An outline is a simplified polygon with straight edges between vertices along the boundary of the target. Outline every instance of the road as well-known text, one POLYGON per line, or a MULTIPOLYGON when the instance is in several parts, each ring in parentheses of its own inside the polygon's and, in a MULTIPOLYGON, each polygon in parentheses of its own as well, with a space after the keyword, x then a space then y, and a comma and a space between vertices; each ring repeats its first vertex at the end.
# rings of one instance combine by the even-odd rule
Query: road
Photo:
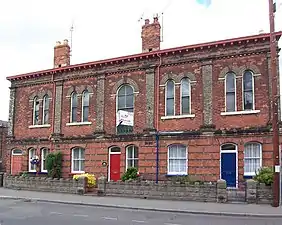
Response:
POLYGON ((0 224, 3 225, 52 225, 56 224, 65 225, 97 225, 176 225, 227 225, 282 225, 282 219, 275 219, 251 218, 241 217, 243 218, 234 217, 206 216, 170 213, 143 211, 92 207, 67 205, 46 203, 30 202, 26 202, 22 200, 0 200, 0 224))

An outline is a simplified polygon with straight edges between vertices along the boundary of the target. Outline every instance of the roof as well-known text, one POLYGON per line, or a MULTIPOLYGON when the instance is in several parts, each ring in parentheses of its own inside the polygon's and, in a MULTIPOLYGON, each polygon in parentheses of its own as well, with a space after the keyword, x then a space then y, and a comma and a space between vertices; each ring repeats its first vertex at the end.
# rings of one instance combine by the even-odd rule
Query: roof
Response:
MULTIPOLYGON (((178 52, 188 51, 192 50, 194 51, 198 50, 214 48, 223 47, 230 45, 239 45, 245 43, 263 41, 270 38, 270 34, 268 33, 261 34, 236 38, 228 39, 217 41, 204 43, 185 46, 155 51, 125 56, 108 59, 78 64, 57 68, 55 68, 39 71, 28 73, 12 76, 7 77, 7 80, 11 81, 15 80, 19 80, 37 77, 54 74, 61 72, 78 70, 82 69, 93 68, 100 66, 115 64, 126 61, 135 61, 138 59, 142 59, 152 57, 156 57, 157 55, 161 55, 174 54, 178 52)), ((278 41, 282 35, 282 31, 273 33, 278 41)))
POLYGON ((6 121, 0 120, 0 127, 8 127, 8 122, 6 121))

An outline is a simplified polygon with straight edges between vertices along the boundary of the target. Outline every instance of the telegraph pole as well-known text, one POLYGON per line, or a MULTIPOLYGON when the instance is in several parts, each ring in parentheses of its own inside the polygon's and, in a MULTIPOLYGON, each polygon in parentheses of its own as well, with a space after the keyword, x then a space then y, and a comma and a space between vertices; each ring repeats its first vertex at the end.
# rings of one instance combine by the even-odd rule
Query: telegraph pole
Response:
POLYGON ((273 194, 273 202, 272 207, 279 207, 280 193, 280 175, 279 142, 278 108, 278 85, 277 62, 277 43, 275 33, 274 11, 274 7, 273 0, 269 0, 269 11, 270 33, 270 52, 271 64, 270 68, 271 74, 270 73, 272 84, 272 118, 273 140, 273 166, 274 171, 273 194))

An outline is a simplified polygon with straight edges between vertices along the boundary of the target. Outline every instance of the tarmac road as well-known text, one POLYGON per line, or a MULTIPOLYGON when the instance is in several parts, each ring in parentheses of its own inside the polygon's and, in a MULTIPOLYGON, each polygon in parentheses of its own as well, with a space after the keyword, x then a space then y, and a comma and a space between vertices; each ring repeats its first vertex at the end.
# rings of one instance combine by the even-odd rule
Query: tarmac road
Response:
POLYGON ((52 225, 56 224, 65 225, 127 225, 203 225, 282 225, 282 219, 276 218, 271 219, 267 218, 242 217, 210 216, 184 214, 157 212, 143 211, 109 208, 105 208, 63 204, 43 203, 18 200, 0 200, 0 225, 52 225))

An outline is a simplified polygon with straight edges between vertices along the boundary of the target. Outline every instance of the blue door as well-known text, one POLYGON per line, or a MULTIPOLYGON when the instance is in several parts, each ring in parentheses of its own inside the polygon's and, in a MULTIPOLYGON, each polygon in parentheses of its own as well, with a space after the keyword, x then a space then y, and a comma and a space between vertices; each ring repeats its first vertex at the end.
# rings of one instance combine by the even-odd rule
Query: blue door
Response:
POLYGON ((222 153, 221 156, 221 179, 227 180, 226 181, 227 187, 236 187, 236 153, 222 153))

